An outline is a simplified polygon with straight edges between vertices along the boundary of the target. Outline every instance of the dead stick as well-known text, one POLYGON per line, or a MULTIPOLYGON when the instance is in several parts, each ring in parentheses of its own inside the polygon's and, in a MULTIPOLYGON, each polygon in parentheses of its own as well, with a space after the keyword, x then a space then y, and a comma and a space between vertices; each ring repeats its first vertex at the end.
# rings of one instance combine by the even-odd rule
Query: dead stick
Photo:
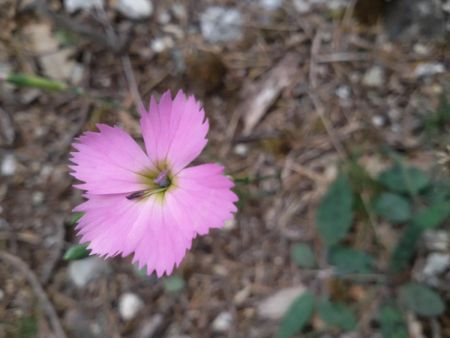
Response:
POLYGON ((54 333, 57 338, 65 338, 67 337, 63 329, 57 314, 45 291, 34 273, 23 260, 18 257, 4 251, 0 251, 0 259, 6 262, 20 270, 25 276, 28 281, 47 315, 54 333))

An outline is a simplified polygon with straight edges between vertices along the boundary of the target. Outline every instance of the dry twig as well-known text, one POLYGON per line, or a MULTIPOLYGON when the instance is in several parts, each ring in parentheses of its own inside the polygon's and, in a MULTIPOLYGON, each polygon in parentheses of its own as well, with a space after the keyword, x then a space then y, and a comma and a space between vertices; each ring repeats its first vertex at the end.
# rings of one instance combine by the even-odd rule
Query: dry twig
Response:
POLYGON ((0 251, 0 259, 18 269, 21 273, 25 275, 40 303, 43 309, 47 315, 54 333, 57 338, 66 338, 66 335, 63 329, 55 309, 54 308, 38 279, 34 273, 22 259, 9 253, 4 251, 0 251))

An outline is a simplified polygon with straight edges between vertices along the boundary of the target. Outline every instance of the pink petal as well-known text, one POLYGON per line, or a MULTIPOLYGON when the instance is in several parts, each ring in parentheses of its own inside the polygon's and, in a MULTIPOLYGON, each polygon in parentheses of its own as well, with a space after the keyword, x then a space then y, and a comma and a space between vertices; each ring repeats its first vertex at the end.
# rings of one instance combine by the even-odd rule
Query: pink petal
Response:
POLYGON ((206 234, 210 228, 218 228, 223 227, 225 221, 230 220, 237 209, 234 203, 239 199, 231 190, 233 183, 229 178, 223 175, 223 168, 215 164, 205 164, 184 169, 178 174, 175 182, 176 188, 168 194, 175 202, 179 209, 179 213, 184 216, 197 234, 206 234))
POLYGON ((86 132, 76 141, 72 144, 76 151, 72 152, 70 160, 75 164, 68 167, 72 169, 71 175, 84 183, 75 186, 90 193, 103 194, 133 192, 140 190, 145 189, 145 185, 140 182, 137 173, 152 167, 151 162, 140 147, 129 135, 119 128, 98 124, 99 132, 86 132))
POLYGON ((176 173, 190 163, 201 153, 207 142, 206 136, 209 126, 203 110, 193 96, 186 98, 183 92, 179 91, 174 100, 172 100, 170 92, 166 92, 161 98, 159 105, 154 98, 151 99, 149 111, 142 110, 141 127, 147 152, 150 158, 156 163, 166 160, 168 161, 172 170, 176 173))
POLYGON ((77 225, 77 230, 81 237, 80 243, 89 243, 89 248, 93 253, 101 256, 110 257, 117 255, 126 256, 133 253, 133 262, 137 262, 140 268, 146 265, 149 275, 155 270, 159 277, 165 273, 170 274, 175 266, 179 265, 190 246, 195 232, 170 214, 166 203, 157 198, 149 197, 140 201, 128 200, 124 194, 116 194, 114 195, 87 195, 88 200, 75 209, 86 213, 77 225))

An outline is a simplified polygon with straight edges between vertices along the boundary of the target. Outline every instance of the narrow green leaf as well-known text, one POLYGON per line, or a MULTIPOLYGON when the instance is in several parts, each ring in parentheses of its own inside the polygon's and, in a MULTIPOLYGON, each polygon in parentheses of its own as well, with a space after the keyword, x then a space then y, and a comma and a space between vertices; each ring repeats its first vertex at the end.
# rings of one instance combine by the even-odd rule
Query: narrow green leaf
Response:
POLYGON ((409 264, 415 252, 417 244, 419 241, 424 229, 414 223, 411 224, 407 225, 406 229, 403 232, 394 250, 390 260, 389 267, 390 272, 395 273, 399 273, 405 271, 409 266, 409 264))
POLYGON ((369 255, 361 251, 341 246, 340 246, 330 248, 329 255, 329 263, 335 266, 338 272, 342 274, 355 273, 372 273, 374 264, 374 259, 369 255))
POLYGON ((445 311, 445 305, 440 295, 425 285, 413 282, 410 282, 400 287, 398 295, 400 303, 412 311, 419 315, 429 317, 437 316, 441 314, 445 311))
POLYGON ((70 219, 69 224, 71 226, 72 226, 76 225, 81 218, 85 214, 82 212, 75 212, 77 213, 73 213, 70 219))
POLYGON ((166 278, 163 280, 163 286, 166 292, 173 293, 177 293, 181 291, 184 287, 185 285, 185 281, 181 277, 175 276, 171 276, 166 278))
POLYGON ((328 191, 322 199, 319 206, 316 217, 317 228, 321 237, 327 245, 336 244, 346 236, 350 229, 353 218, 353 195, 349 181, 347 177, 341 174, 330 187, 328 191))
POLYGON ((396 194, 390 193, 382 193, 375 199, 374 204, 374 211, 378 214, 386 219, 386 220, 397 223, 398 222, 404 222, 411 218, 411 207, 409 201, 403 197, 396 194))
POLYGON ((294 245, 291 250, 291 256, 293 260, 299 267, 306 268, 312 268, 315 266, 316 262, 314 254, 311 248, 308 244, 300 243, 294 245))
POLYGON ((68 85, 62 82, 30 74, 10 74, 6 77, 6 81, 14 85, 24 87, 31 87, 43 89, 47 90, 62 91, 69 89, 68 85))
POLYGON ((289 338, 298 333, 302 331, 309 321, 312 315, 314 307, 315 298, 313 294, 309 292, 306 292, 295 299, 283 318, 277 334, 277 338, 289 338))
POLYGON ((317 305, 317 309, 319 316, 323 319, 325 323, 331 326, 340 328, 341 330, 348 331, 354 330, 357 324, 357 320, 352 310, 346 305, 340 302, 334 303, 328 300, 324 299, 319 301, 317 305))
POLYGON ((402 314, 398 308, 393 304, 384 304, 380 307, 379 314, 379 319, 383 338, 408 338, 408 331, 402 314))
POLYGON ((378 179, 380 183, 390 190, 395 192, 416 194, 425 188, 430 184, 430 180, 428 176, 426 176, 424 172, 419 169, 415 167, 407 167, 401 164, 402 163, 398 163, 389 169, 381 173, 378 179))
POLYGON ((88 249, 86 244, 78 244, 72 246, 65 252, 64 256, 64 260, 77 260, 82 259, 90 255, 90 250, 88 249))

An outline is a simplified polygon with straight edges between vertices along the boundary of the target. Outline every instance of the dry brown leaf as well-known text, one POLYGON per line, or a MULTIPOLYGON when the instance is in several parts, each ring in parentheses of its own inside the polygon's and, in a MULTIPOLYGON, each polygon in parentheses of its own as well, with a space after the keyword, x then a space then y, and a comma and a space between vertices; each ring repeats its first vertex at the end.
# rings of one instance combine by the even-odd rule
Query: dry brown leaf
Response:
POLYGON ((291 85, 296 78, 295 74, 298 69, 298 55, 291 53, 288 54, 272 69, 258 82, 251 85, 247 93, 245 94, 246 98, 237 109, 244 123, 243 135, 249 135, 281 93, 281 91, 291 85))

